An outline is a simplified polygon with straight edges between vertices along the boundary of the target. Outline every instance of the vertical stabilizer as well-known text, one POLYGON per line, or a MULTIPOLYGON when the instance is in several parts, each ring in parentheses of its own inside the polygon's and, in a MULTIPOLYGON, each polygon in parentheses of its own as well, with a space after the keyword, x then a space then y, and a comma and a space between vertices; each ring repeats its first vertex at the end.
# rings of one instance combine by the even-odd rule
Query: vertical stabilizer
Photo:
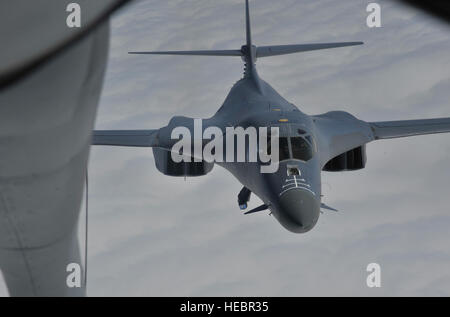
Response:
POLYGON ((248 0, 246 0, 246 44, 249 48, 250 47, 252 46, 251 31, 251 27, 249 9, 249 4, 248 0))
POLYGON ((242 46, 241 49, 243 55, 243 59, 245 63, 244 76, 248 78, 253 78, 253 79, 258 90, 260 91, 262 90, 260 81, 257 73, 255 64, 256 62, 256 46, 253 46, 252 41, 251 26, 249 5, 249 1, 246 0, 245 7, 246 40, 246 45, 242 46))

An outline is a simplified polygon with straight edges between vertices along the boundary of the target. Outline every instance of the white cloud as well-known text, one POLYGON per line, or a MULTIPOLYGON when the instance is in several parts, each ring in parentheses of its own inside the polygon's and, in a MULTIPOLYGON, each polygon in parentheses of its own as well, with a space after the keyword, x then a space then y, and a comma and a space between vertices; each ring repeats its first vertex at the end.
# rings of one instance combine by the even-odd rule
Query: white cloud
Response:
MULTIPOLYGON (((323 173, 323 189, 326 203, 342 211, 338 213, 325 213, 311 233, 296 235, 286 231, 271 217, 263 213, 250 216, 241 215, 235 200, 241 185, 220 166, 203 178, 185 180, 163 176, 156 170, 150 149, 93 148, 90 163, 90 224, 89 295, 258 295, 262 296, 279 295, 450 295, 450 222, 448 189, 450 180, 450 143, 448 134, 372 143, 368 147, 368 164, 365 170, 349 173, 323 173), (366 264, 377 261, 382 267, 382 289, 369 289, 365 286, 366 264)), ((423 15, 382 0, 383 28, 370 30, 365 26, 366 0, 330 1, 259 0, 251 2, 255 45, 351 40, 364 40, 365 46, 258 60, 259 74, 303 111, 311 115, 337 109, 347 110, 367 121, 443 116, 449 116, 448 85, 449 81, 448 29, 423 15)), ((242 74, 242 61, 233 58, 130 56, 125 53, 130 50, 239 48, 244 39, 243 1, 172 0, 168 1, 140 1, 118 14, 112 21, 111 57, 96 128, 160 128, 174 115, 209 117, 218 109, 232 85, 242 74)), ((253 198, 250 204, 257 206, 258 200, 253 198)))
MULTIPOLYGON (((90 295, 450 295, 450 273, 448 195, 450 144, 446 134, 374 143, 368 146, 368 167, 360 172, 323 175, 325 201, 341 210, 339 214, 324 214, 311 233, 295 235, 286 231, 272 218, 262 213, 248 217, 241 216, 235 201, 240 187, 237 181, 220 167, 204 178, 183 180, 166 177, 156 171, 150 150, 94 148, 91 159, 92 203, 90 295), (383 287, 377 291, 365 287, 366 265, 374 260, 383 266, 383 287)), ((320 113, 338 108, 350 111, 368 121, 441 116, 449 113, 446 88, 450 75, 448 71, 448 30, 413 11, 400 9, 389 2, 383 2, 383 29, 368 29, 365 25, 365 1, 324 1, 304 2, 284 0, 251 2, 255 44, 266 44, 350 40, 364 40, 365 46, 259 60, 260 75, 306 113, 320 113)), ((174 115, 205 117, 212 115, 223 101, 230 87, 239 77, 242 70, 241 61, 231 58, 126 56, 127 50, 238 48, 243 41, 243 2, 189 0, 141 2, 113 19, 112 58, 98 119, 98 128, 156 128, 162 126, 174 115)))

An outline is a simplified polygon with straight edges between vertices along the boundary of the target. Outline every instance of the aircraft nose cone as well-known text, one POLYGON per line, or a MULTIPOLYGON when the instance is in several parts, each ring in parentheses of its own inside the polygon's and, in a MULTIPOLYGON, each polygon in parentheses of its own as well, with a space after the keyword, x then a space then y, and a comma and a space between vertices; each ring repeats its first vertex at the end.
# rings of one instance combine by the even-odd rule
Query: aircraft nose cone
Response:
POLYGON ((319 203, 314 194, 304 189, 292 189, 282 194, 279 201, 280 209, 280 213, 283 219, 282 223, 288 230, 299 233, 308 231, 314 227, 318 219, 320 211, 319 203))

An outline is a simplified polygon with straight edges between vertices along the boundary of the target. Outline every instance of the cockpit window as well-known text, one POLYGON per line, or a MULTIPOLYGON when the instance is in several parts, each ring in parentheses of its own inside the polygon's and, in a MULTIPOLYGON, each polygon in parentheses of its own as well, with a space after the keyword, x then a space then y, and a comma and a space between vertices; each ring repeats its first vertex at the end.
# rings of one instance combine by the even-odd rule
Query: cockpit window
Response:
POLYGON ((290 158, 289 151, 288 139, 285 137, 280 137, 279 140, 279 161, 281 161, 286 160, 290 158))
MULTIPOLYGON (((286 160, 290 158, 289 149, 288 138, 286 137, 280 137, 279 140, 279 161, 281 161, 286 160)), ((271 155, 271 141, 269 137, 267 148, 267 151, 268 155, 271 155)))
POLYGON ((317 152, 317 147, 316 143, 315 143, 313 138, 309 135, 305 136, 306 139, 312 147, 313 149, 313 153, 317 152))
MULTIPOLYGON (((290 146, 288 137, 279 137, 279 162, 286 160, 292 159, 296 159, 306 161, 310 160, 313 156, 315 152, 315 146, 313 140, 310 135, 303 137, 290 137, 290 146)), ((271 156, 271 142, 269 137, 267 148, 267 154, 271 156)))
POLYGON ((303 138, 301 137, 291 137, 291 143, 293 158, 301 160, 306 161, 310 160, 313 156, 313 149, 312 145, 303 138))

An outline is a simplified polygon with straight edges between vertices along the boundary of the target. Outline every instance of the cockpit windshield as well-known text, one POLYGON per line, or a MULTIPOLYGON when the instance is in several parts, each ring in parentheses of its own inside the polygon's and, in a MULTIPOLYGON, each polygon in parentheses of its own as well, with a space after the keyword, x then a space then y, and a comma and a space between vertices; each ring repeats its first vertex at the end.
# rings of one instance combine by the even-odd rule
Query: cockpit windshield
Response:
POLYGON ((292 155, 294 159, 298 159, 303 161, 307 161, 311 159, 313 156, 313 146, 302 137, 292 137, 290 138, 292 150, 292 155))
MULTIPOLYGON (((304 137, 297 136, 295 137, 279 137, 279 161, 282 161, 292 159, 296 159, 304 161, 310 160, 314 155, 315 151, 315 147, 313 139, 309 134, 304 137)), ((268 145, 268 154, 271 155, 271 143, 269 138, 268 145)))
MULTIPOLYGON (((289 145, 287 137, 280 137, 279 140, 279 161, 288 160, 290 157, 289 145)), ((267 152, 270 156, 271 152, 271 141, 269 138, 267 147, 267 152)))
POLYGON ((286 137, 280 137, 279 140, 279 161, 281 161, 286 160, 290 158, 289 149, 288 138, 286 137))

